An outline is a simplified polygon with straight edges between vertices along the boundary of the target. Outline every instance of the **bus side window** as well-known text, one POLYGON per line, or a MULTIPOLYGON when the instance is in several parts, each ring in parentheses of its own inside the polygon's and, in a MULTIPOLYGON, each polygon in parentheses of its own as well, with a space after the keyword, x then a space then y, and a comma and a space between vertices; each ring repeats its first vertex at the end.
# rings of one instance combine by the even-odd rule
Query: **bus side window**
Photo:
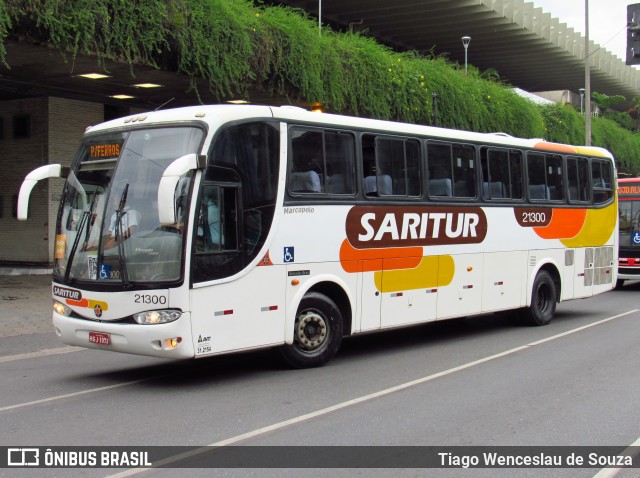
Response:
POLYGON ((293 128, 292 133, 290 170, 288 184, 290 193, 295 196, 312 193, 343 194, 355 194, 355 142, 353 134, 344 132, 323 130, 308 130, 300 128, 293 128))
POLYGON ((476 196, 476 175, 475 171, 476 157, 475 147, 469 145, 434 142, 429 141, 427 145, 427 161, 429 173, 428 184, 428 195, 434 197, 445 197, 472 198, 476 196))
POLYGON ((550 200, 550 192, 546 183, 545 164, 545 157, 543 154, 531 153, 527 155, 527 173, 529 198, 535 200, 550 200))
POLYGON ((324 131, 325 164, 326 180, 325 192, 332 194, 349 194, 351 195, 355 193, 355 140, 353 134, 342 132, 324 131))
POLYGON ((289 177, 289 190, 294 194, 319 193, 323 191, 323 179, 324 175, 323 166, 323 140, 321 131, 312 131, 294 130, 292 142, 291 171, 289 177))
POLYGON ((408 141, 401 139, 395 139, 383 138, 377 137, 375 144, 379 194, 384 195, 417 196, 420 195, 419 183, 410 182, 411 175, 420 179, 420 170, 417 151, 419 151, 418 143, 414 141, 408 141))
POLYGON ((546 180, 549 191, 550 199, 559 201, 564 200, 564 185, 563 162, 562 157, 557 155, 546 155, 546 170, 547 176, 546 180))
POLYGON ((522 152, 517 150, 511 150, 509 154, 510 186, 510 197, 513 199, 524 199, 523 190, 524 170, 522 152))
POLYGON ((476 162, 476 153, 474 147, 467 145, 454 144, 452 149, 453 155, 453 168, 454 190, 454 196, 458 198, 471 198, 476 196, 476 170, 475 166, 476 162))
POLYGON ((452 147, 450 144, 432 143, 428 143, 427 149, 429 173, 428 192, 430 196, 441 196, 443 197, 452 196, 452 179, 453 175, 452 166, 452 147))
POLYGON ((482 176, 482 195, 484 199, 522 199, 522 156, 520 151, 494 148, 482 148, 481 154, 482 176))
POLYGON ((611 165, 610 163, 600 160, 592 159, 591 162, 593 196, 593 202, 597 204, 604 203, 613 197, 613 175, 611 165))
POLYGON ((362 137, 363 189, 366 196, 374 197, 383 196, 406 196, 417 197, 421 195, 421 165, 420 144, 416 139, 379 136, 369 134, 362 137))
POLYGON ((567 172, 568 198, 570 203, 579 202, 585 202, 589 200, 589 191, 588 187, 589 183, 588 179, 589 175, 588 162, 587 158, 569 156, 567 159, 567 172))

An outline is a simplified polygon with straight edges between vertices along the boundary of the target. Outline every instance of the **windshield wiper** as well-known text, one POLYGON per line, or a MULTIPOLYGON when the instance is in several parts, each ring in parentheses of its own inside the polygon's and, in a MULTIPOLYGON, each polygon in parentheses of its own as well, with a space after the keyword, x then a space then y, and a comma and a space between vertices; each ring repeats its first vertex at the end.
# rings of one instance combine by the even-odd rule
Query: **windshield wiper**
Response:
POLYGON ((127 267, 125 258, 124 243, 123 244, 124 234, 122 227, 122 218, 125 214, 124 210, 129 186, 127 182, 121 196, 118 208, 116 211, 116 225, 115 223, 116 238, 118 249, 118 253, 121 269, 121 279, 124 287, 130 287, 131 285, 129 281, 127 267))
POLYGON ((97 196, 97 191, 95 191, 92 198, 89 208, 83 211, 82 216, 79 223, 76 236, 69 254, 69 257, 67 261, 67 267, 65 273, 64 280, 65 284, 69 282, 69 278, 71 271, 74 258, 76 252, 81 238, 82 237, 85 225, 87 225, 87 236, 89 233, 89 219, 92 215, 94 209, 95 203, 97 196))

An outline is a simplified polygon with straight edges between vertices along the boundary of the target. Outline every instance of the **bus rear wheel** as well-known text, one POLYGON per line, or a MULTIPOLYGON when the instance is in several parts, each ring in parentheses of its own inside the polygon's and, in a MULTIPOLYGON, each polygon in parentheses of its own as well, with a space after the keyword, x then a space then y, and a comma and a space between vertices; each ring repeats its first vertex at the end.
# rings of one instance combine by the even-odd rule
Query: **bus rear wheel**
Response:
POLYGON ((342 316, 336 304, 328 297, 323 294, 312 292, 303 297, 297 312, 294 327, 293 345, 286 344, 280 348, 281 354, 287 364, 295 368, 305 368, 322 366, 334 356, 342 342, 342 316))
POLYGON ((551 275, 548 271, 542 270, 537 275, 533 283, 531 305, 525 311, 525 320, 527 324, 541 326, 546 325, 551 321, 555 313, 557 298, 557 290, 556 285, 551 275))

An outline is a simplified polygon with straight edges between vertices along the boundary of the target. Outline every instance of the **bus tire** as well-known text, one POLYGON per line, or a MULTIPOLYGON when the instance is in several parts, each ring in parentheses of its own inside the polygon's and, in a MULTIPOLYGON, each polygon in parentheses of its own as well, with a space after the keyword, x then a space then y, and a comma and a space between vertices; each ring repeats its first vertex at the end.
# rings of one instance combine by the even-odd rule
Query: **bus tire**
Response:
POLYGON ((616 288, 617 290, 623 287, 625 280, 623 279, 617 279, 615 286, 615 290, 616 288))
POLYGON ((531 305, 525 309, 524 319, 527 324, 539 326, 547 325, 552 319, 555 313, 557 297, 557 290, 556 285, 551 275, 548 271, 542 270, 538 272, 534 281, 532 291, 531 305))
POLYGON ((283 345, 280 349, 280 353, 287 364, 294 368, 306 368, 322 366, 330 360, 336 353, 342 341, 343 335, 343 319, 339 309, 331 299, 323 294, 311 292, 304 296, 300 304, 295 318, 293 343, 283 345))

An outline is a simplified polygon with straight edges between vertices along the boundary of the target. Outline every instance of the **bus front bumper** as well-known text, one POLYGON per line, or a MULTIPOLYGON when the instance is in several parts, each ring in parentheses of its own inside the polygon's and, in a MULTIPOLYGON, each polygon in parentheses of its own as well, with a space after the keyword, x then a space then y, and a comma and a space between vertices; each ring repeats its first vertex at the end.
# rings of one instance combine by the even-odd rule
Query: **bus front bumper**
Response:
POLYGON ((63 343, 74 346, 164 358, 177 359, 194 358, 194 351, 190 323, 190 314, 185 313, 176 321, 164 324, 143 325, 126 323, 116 323, 92 321, 63 316, 53 312, 53 323, 56 333, 61 339, 63 343))

